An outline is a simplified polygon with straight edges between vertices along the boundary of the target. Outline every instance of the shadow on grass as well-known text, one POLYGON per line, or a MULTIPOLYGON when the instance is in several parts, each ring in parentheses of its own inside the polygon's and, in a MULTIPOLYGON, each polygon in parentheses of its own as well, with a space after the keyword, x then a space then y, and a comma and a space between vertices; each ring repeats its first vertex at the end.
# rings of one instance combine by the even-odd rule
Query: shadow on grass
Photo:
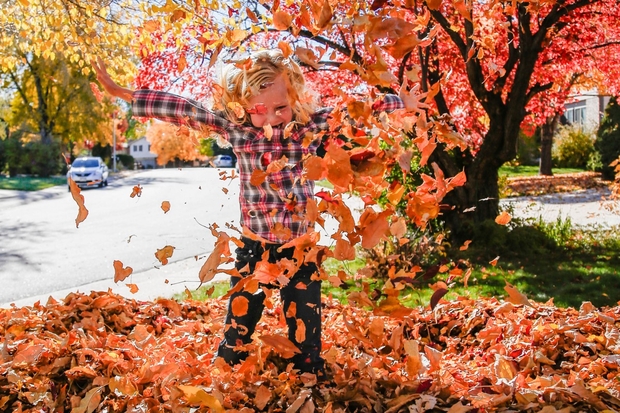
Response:
POLYGON ((617 306, 620 295, 620 243, 608 234, 586 234, 575 232, 561 236, 535 226, 518 227, 511 230, 501 227, 484 224, 478 230, 468 251, 457 254, 470 261, 474 268, 470 284, 484 295, 505 296, 504 287, 507 281, 531 299, 540 302, 545 302, 552 298, 556 306, 579 308, 584 301, 589 301, 597 307, 617 306), (497 266, 493 266, 488 263, 499 256, 497 266))

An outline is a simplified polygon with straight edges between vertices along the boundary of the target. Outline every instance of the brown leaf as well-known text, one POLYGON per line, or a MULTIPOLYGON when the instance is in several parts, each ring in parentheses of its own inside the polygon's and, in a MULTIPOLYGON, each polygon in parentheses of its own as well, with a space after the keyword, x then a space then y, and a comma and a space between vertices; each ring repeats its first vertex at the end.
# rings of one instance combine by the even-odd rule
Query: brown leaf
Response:
POLYGON ((87 218, 89 212, 86 208, 84 202, 84 198, 81 194, 81 190, 75 182, 69 177, 69 185, 72 196, 74 200, 78 205, 79 209, 78 214, 75 220, 76 224, 76 228, 80 226, 78 225, 87 218))
POLYGON ((259 337, 261 341, 267 345, 272 347, 278 354, 284 358, 292 358, 295 354, 299 354, 300 350, 287 338, 282 336, 276 335, 263 335, 259 337))
POLYGON ((443 296, 448 292, 448 288, 437 288, 439 289, 435 290, 432 296, 430 301, 430 305, 431 309, 435 309, 435 308, 443 296))
POLYGON ((509 214, 505 211, 502 212, 502 213, 495 218, 495 222, 500 225, 506 225, 510 222, 511 218, 512 218, 510 214, 509 214))
POLYGON ((104 387, 94 387, 88 391, 84 397, 80 400, 80 404, 76 407, 71 410, 72 413, 92 413, 98 408, 101 401, 101 393, 104 387))
POLYGON ((245 297, 241 296, 237 296, 232 300, 231 304, 232 314, 236 317, 240 317, 246 315, 248 311, 249 305, 249 300, 245 297))
POLYGON ((132 192, 130 195, 131 198, 138 197, 140 197, 142 194, 142 187, 139 185, 135 185, 132 190, 132 192))
POLYGON ((168 245, 160 249, 155 253, 155 257, 160 261, 162 265, 166 265, 168 262, 168 258, 170 258, 173 254, 175 247, 168 245))
POLYGON ((506 282, 506 286, 504 288, 508 295, 507 301, 511 302, 512 304, 523 305, 533 307, 533 306, 527 297, 516 289, 514 286, 506 282))
POLYGON ((126 266, 128 267, 124 267, 122 262, 118 260, 114 260, 113 265, 115 272, 114 278, 114 282, 117 283, 120 281, 124 281, 128 276, 132 274, 133 270, 132 267, 126 266))

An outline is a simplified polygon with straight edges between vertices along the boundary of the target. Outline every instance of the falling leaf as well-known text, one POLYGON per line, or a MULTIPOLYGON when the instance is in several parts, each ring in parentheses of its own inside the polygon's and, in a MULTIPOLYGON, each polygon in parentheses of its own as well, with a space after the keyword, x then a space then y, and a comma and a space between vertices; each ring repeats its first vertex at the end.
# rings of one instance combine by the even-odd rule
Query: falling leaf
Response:
POLYGON ((133 270, 131 267, 127 266, 128 267, 123 267, 123 263, 122 262, 118 260, 114 260, 113 265, 115 272, 114 278, 114 282, 117 283, 120 281, 124 281, 128 276, 132 274, 133 270))
POLYGON ((527 297, 516 289, 514 286, 507 282, 504 288, 508 295, 507 301, 511 302, 512 304, 523 305, 533 307, 531 303, 527 297))
POLYGON ((161 209, 166 213, 170 210, 170 202, 168 201, 163 201, 161 205, 161 209))
POLYGON ((512 216, 505 211, 502 212, 502 213, 495 218, 495 222, 500 225, 507 225, 510 221, 512 216))
POLYGON ((233 299, 231 303, 232 313, 236 317, 240 317, 246 315, 248 311, 249 304, 249 300, 245 297, 241 296, 238 296, 233 299))
POLYGON ((80 223, 84 221, 87 217, 89 212, 86 208, 84 202, 84 198, 78 185, 69 177, 69 185, 72 196, 74 200, 78 205, 79 209, 78 214, 75 220, 76 224, 76 228, 78 228, 80 223))
POLYGON ((448 293, 448 289, 446 288, 437 288, 439 289, 435 290, 432 296, 430 301, 430 305, 431 309, 435 309, 435 308, 443 296, 448 293))
POLYGON ((137 186, 134 186, 131 194, 130 195, 131 198, 138 197, 140 197, 142 194, 142 187, 139 185, 135 185, 137 186))
POLYGON ((500 257, 498 255, 497 257, 490 261, 489 264, 493 265, 491 266, 496 266, 500 257))
POLYGON ((287 11, 277 10, 273 15, 273 23, 274 27, 278 30, 287 30, 291 26, 292 22, 292 17, 287 11))
POLYGON ((263 127, 264 135, 267 140, 271 140, 271 139, 273 135, 273 129, 271 125, 267 123, 263 125, 263 127))
POLYGON ((300 350, 290 340, 285 337, 277 335, 263 335, 259 337, 261 341, 270 346, 279 354, 284 358, 292 358, 295 354, 299 354, 300 350))
POLYGON ((459 249, 460 251, 464 251, 467 250, 472 241, 473 240, 466 240, 463 244, 459 249))
POLYGON ((168 262, 168 258, 170 258, 173 254, 175 247, 168 245, 160 249, 155 253, 155 257, 160 261, 162 265, 166 265, 168 262))
POLYGON ((132 294, 136 294, 139 290, 137 284, 131 283, 127 283, 126 285, 129 289, 132 294))

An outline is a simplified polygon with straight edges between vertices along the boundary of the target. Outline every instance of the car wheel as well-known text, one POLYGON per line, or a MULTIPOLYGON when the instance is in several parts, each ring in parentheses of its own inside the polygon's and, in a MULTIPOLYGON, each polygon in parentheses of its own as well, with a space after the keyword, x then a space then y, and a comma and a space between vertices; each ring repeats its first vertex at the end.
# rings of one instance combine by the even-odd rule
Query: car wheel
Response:
POLYGON ((106 186, 107 188, 108 184, 108 180, 106 180, 108 179, 104 180, 104 186, 106 186))

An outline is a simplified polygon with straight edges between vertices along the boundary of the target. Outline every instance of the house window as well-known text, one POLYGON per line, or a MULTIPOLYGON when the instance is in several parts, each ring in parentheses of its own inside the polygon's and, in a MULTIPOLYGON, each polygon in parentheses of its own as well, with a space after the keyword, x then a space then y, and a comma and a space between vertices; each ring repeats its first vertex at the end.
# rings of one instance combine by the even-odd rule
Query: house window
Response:
POLYGON ((133 145, 133 151, 136 152, 137 150, 137 145, 133 145))
POLYGON ((142 152, 143 148, 143 146, 141 145, 139 145, 139 151, 142 152))
POLYGON ((569 123, 582 125, 585 124, 586 116, 586 108, 585 103, 578 106, 567 108, 565 115, 569 123))

